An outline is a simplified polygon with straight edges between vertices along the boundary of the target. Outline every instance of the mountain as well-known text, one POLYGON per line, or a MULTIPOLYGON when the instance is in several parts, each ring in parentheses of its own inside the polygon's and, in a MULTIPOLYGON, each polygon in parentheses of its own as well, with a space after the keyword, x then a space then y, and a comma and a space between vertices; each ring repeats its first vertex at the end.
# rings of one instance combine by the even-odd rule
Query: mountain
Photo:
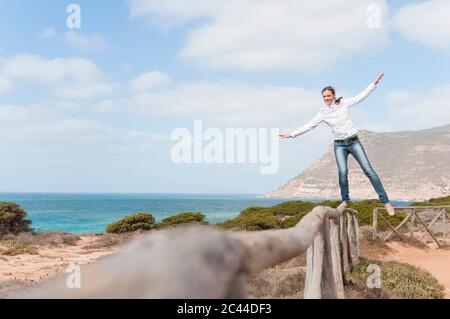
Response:
MULTIPOLYGON (((360 130, 358 134, 373 168, 379 176, 390 199, 416 201, 450 195, 450 123, 443 126, 415 131, 403 131, 382 133, 365 130, 360 130)), ((326 153, 305 170, 285 184, 264 195, 268 197, 295 197, 340 199, 340 193, 337 168, 333 150, 333 144, 330 144, 326 153)), ((348 162, 349 170, 350 199, 379 199, 370 182, 352 155, 349 155, 348 162)))

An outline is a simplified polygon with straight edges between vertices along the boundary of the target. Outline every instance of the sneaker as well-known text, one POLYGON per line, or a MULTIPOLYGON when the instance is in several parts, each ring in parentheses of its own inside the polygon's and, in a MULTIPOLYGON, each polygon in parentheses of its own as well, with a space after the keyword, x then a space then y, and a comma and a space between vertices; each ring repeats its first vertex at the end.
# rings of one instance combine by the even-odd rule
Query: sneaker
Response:
POLYGON ((385 208, 390 216, 391 216, 395 215, 395 211, 394 208, 391 203, 386 203, 385 206, 385 208))
POLYGON ((344 201, 336 208, 341 211, 342 210, 346 208, 348 208, 348 204, 347 201, 344 201))

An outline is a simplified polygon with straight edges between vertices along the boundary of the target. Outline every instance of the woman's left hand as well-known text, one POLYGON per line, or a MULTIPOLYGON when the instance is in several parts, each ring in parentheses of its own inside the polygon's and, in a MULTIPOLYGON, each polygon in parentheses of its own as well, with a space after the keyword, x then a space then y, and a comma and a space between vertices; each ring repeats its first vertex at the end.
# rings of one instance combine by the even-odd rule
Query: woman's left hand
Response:
POLYGON ((379 84, 378 83, 384 75, 382 72, 381 74, 379 74, 374 82, 375 85, 379 84))

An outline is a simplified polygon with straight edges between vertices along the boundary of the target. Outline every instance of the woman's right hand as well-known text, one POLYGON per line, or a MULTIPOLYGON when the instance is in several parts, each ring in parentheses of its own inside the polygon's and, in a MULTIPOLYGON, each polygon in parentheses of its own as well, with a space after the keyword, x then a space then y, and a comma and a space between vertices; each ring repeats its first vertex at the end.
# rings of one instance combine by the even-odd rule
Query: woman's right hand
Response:
POLYGON ((288 133, 283 133, 278 135, 280 136, 278 137, 283 138, 294 138, 294 136, 288 133))

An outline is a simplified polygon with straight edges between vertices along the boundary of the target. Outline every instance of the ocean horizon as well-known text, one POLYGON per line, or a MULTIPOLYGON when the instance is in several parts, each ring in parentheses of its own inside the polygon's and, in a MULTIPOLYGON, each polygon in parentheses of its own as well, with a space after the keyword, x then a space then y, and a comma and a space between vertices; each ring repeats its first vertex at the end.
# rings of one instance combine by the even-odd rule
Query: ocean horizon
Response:
MULTIPOLYGON (((327 199, 289 197, 267 198, 262 194, 210 193, 52 193, 24 192, 1 192, 0 201, 5 202, 17 202, 28 214, 27 218, 32 221, 32 228, 36 231, 62 231, 74 233, 104 233, 106 225, 127 215, 138 212, 147 212, 152 214, 158 223, 161 219, 183 212, 200 212, 205 214, 205 219, 210 223, 215 223, 233 218, 246 208, 252 206, 269 207, 288 200, 297 200, 319 202, 327 199)), ((395 206, 408 206, 413 202, 391 200, 395 206)))

